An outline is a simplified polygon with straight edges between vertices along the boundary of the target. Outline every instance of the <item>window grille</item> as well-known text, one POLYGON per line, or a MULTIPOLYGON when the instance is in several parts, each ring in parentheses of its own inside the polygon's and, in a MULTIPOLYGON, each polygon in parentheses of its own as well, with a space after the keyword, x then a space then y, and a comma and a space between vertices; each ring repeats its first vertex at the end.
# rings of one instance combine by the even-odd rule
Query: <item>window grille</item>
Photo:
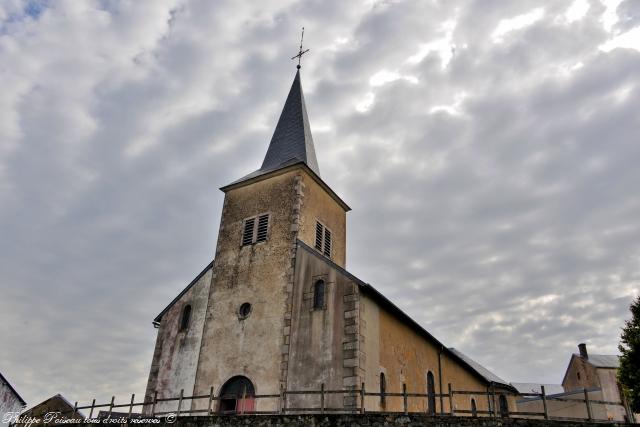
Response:
POLYGON ((244 222, 242 238, 242 246, 246 246, 266 241, 268 236, 269 222, 269 213, 245 219, 244 222))
POLYGON ((258 217, 258 222, 257 231, 256 242, 261 242, 266 241, 267 237, 267 233, 269 220, 269 216, 270 215, 266 214, 258 217))
POLYGON ((316 222, 315 239, 315 248, 319 251, 324 255, 331 258, 332 240, 332 232, 328 228, 318 221, 316 222))
POLYGON ((255 218, 250 218, 246 220, 245 219, 243 234, 242 244, 243 246, 247 245, 251 245, 253 242, 253 235, 255 222, 255 218))
POLYGON ((325 228, 324 233, 324 248, 323 252, 325 256, 330 257, 331 255, 331 234, 330 230, 325 228))
POLYGON ((316 224, 315 248, 321 251, 322 251, 323 235, 323 229, 324 229, 323 225, 318 222, 316 224))

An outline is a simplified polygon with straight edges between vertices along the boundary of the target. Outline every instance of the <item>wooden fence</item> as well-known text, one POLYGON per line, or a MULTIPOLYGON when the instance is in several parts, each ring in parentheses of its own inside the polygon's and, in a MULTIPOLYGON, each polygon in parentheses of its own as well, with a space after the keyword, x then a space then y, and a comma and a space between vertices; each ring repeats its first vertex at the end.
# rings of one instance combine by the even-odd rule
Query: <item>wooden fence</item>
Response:
MULTIPOLYGON (((244 401, 249 397, 256 400, 267 399, 277 402, 277 410, 269 411, 244 410, 245 404, 232 413, 238 415, 303 413, 380 413, 381 411, 366 410, 366 396, 375 396, 382 400, 388 398, 402 399, 402 411, 382 411, 409 414, 417 411, 409 411, 409 399, 422 399, 428 409, 425 413, 437 416, 452 416, 534 418, 549 420, 611 421, 607 419, 596 419, 593 414, 593 405, 611 405, 623 407, 629 420, 633 420, 633 416, 627 405, 617 402, 589 399, 588 390, 584 389, 584 399, 570 399, 546 394, 543 385, 540 393, 521 393, 515 396, 541 399, 543 411, 535 412, 513 411, 508 406, 500 408, 499 401, 500 394, 492 387, 484 391, 454 390, 449 383, 447 393, 433 393, 429 394, 408 392, 404 383, 401 392, 378 392, 366 391, 364 382, 359 389, 328 390, 323 383, 319 390, 282 390, 277 394, 258 394, 248 397, 245 392, 239 397, 244 401), (549 400, 585 404, 587 416, 583 418, 557 417, 549 415, 548 404, 549 400), (470 407, 465 409, 457 408, 454 401, 456 395, 478 396, 486 398, 488 411, 470 407), (292 407, 287 405, 289 396, 318 396, 318 406, 310 407, 292 407), (357 404, 351 406, 327 407, 326 398, 332 395, 353 396, 357 404), (435 407, 429 408, 429 401, 434 402, 437 398, 440 402, 439 412, 435 411, 435 407), (449 410, 445 412, 443 402, 446 398, 449 410)), ((221 413, 214 407, 214 403, 227 398, 215 395, 213 386, 208 394, 203 395, 185 396, 182 389, 179 396, 171 398, 159 398, 157 392, 151 401, 136 402, 134 393, 127 403, 116 404, 114 395, 109 403, 97 405, 95 398, 90 405, 79 406, 75 403, 73 411, 70 410, 63 414, 81 415, 80 410, 89 410, 88 418, 93 418, 97 409, 107 409, 106 416, 124 415, 118 409, 127 408, 127 417, 140 416, 141 412, 137 412, 133 409, 143 407, 145 416, 156 417, 164 417, 171 415, 175 417, 197 415, 212 415, 221 413), (158 404, 165 402, 177 402, 176 411, 156 411, 158 404), (207 409, 190 409, 191 405, 185 405, 195 400, 207 400, 207 409)))

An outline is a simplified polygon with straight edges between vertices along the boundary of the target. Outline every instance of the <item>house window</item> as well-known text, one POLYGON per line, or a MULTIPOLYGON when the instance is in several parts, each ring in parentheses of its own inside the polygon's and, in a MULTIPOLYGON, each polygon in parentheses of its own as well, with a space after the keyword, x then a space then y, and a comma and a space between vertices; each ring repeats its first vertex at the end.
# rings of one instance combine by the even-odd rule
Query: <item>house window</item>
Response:
POLYGON ((257 216, 245 219, 243 223, 242 242, 242 246, 246 246, 265 241, 267 240, 270 214, 263 214, 257 216))
POLYGON ((380 374, 380 404, 384 406, 386 402, 385 394, 386 392, 386 380, 385 375, 382 371, 380 374))
POLYGON ((477 407, 476 402, 474 398, 472 398, 471 401, 471 413, 472 417, 477 417, 477 407))
POLYGON ((180 326, 180 330, 183 331, 187 329, 189 325, 190 321, 191 313, 191 305, 185 305, 183 309, 182 314, 180 326))
POLYGON ((325 284, 323 280, 319 280, 314 284, 313 305, 313 309, 323 309, 325 306, 325 284))
POLYGON ((332 232, 320 222, 316 222, 315 239, 315 248, 326 256, 330 258, 331 257, 332 241, 332 232))

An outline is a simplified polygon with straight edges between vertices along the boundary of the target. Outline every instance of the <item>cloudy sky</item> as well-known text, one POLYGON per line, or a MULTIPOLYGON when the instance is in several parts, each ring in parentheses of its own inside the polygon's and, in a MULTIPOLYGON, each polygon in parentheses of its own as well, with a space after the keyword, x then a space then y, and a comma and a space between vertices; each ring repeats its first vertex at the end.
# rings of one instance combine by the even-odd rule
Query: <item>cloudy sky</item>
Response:
POLYGON ((79 402, 143 394, 155 340, 151 319, 213 258, 223 196, 218 188, 259 167, 294 75, 301 26, 306 27, 302 79, 322 176, 354 209, 348 215, 348 270, 375 286, 448 346, 455 346, 509 381, 560 382, 570 355, 583 340, 592 352, 614 354, 629 304, 640 288, 640 4, 637 0, 587 1, 530 0, 424 1, 196 1, 34 1, 0 0, 0 370, 31 405, 59 392, 79 402))

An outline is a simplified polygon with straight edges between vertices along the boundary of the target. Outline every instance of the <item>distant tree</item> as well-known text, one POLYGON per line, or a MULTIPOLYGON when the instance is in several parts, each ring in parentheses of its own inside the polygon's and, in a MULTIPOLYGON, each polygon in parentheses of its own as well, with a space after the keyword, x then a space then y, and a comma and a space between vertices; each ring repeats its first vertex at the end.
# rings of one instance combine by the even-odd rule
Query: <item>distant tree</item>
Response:
POLYGON ((620 367, 618 371, 618 379, 623 388, 633 412, 640 413, 640 295, 631 303, 630 310, 632 314, 631 319, 626 321, 622 331, 620 343, 618 347, 622 354, 620 358, 620 367))

